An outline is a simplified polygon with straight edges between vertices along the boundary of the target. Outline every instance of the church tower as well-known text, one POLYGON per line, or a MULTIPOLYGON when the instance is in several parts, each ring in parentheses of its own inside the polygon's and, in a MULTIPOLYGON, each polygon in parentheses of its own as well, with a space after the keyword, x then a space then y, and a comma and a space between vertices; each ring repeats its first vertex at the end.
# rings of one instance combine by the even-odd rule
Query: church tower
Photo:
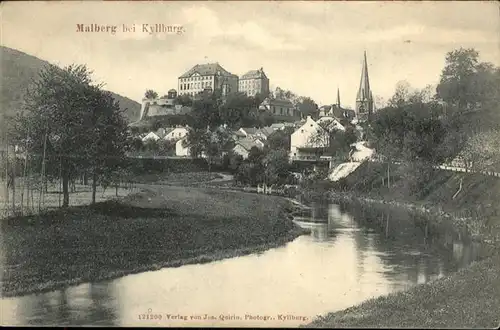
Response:
POLYGON ((356 115, 358 118, 358 120, 365 120, 370 118, 373 111, 373 96, 370 87, 368 71, 366 51, 364 53, 364 58, 361 75, 360 84, 357 95, 356 100, 356 115))
POLYGON ((337 107, 341 108, 339 107, 341 107, 340 96, 340 92, 338 87, 337 89, 337 107))

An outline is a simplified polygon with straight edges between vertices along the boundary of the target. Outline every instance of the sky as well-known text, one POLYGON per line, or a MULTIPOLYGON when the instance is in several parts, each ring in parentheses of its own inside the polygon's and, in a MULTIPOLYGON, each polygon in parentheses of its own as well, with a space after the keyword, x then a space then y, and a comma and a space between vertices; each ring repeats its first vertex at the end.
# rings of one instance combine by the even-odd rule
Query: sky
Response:
POLYGON ((272 90, 277 86, 314 99, 319 105, 335 103, 339 87, 343 106, 354 107, 356 94, 360 80, 363 52, 367 53, 370 82, 375 98, 390 99, 398 81, 407 80, 415 89, 437 84, 448 52, 461 47, 472 47, 479 51, 481 60, 500 65, 500 11, 498 2, 276 2, 253 1, 249 2, 77 2, 15 2, 1 2, 1 44, 27 53, 61 66, 72 64, 86 64, 94 73, 95 80, 106 84, 105 88, 140 102, 146 89, 152 89, 162 95, 172 88, 177 89, 177 78, 196 64, 218 62, 227 70, 240 76, 250 70, 263 68, 269 78, 272 90), (182 33, 150 33, 142 31, 142 24, 182 26, 182 33), (77 24, 117 25, 116 34, 104 32, 77 32, 77 24), (123 32, 123 24, 137 27, 135 32, 123 32))

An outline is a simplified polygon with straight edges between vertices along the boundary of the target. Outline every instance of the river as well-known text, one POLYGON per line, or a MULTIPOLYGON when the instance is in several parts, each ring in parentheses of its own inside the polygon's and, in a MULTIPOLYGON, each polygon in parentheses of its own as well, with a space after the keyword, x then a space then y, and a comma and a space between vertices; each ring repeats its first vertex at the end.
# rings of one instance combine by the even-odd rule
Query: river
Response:
POLYGON ((300 226, 311 229, 311 233, 300 237, 281 247, 256 254, 198 265, 189 265, 130 275, 115 280, 84 284, 46 293, 1 299, 1 325, 98 325, 121 326, 248 326, 291 327, 310 322, 315 316, 344 309, 372 298, 402 290, 414 285, 434 280, 467 265, 481 256, 481 246, 453 233, 442 232, 435 236, 415 226, 402 214, 362 212, 358 209, 331 204, 317 204, 294 220, 300 226), (382 221, 373 221, 381 217, 382 221))

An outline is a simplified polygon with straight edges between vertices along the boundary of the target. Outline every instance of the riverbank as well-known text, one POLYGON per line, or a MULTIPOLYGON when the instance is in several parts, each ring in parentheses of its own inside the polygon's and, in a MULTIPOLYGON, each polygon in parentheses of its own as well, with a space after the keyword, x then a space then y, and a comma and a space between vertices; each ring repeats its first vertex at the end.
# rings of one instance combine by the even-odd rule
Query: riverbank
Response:
POLYGON ((319 196, 335 202, 352 202, 368 204, 380 204, 385 207, 402 208, 432 218, 435 223, 445 220, 450 222, 459 229, 466 229, 474 239, 493 245, 500 246, 500 205, 498 201, 500 194, 500 179, 482 174, 455 172, 438 169, 431 170, 425 177, 418 180, 408 173, 408 169, 402 166, 393 165, 390 187, 387 187, 386 170, 386 165, 379 163, 365 162, 355 171, 347 177, 333 183, 319 183, 305 191, 306 199, 313 199, 319 196))
POLYGON ((109 201, 90 206, 79 206, 28 217, 10 218, 2 222, 2 255, 4 270, 1 286, 3 296, 12 296, 45 291, 85 282, 92 282, 165 267, 178 267, 186 264, 201 263, 267 250, 292 240, 305 232, 293 224, 288 215, 294 208, 290 202, 281 197, 222 191, 218 189, 206 189, 182 187, 152 186, 144 192, 128 196, 119 201, 109 201))
POLYGON ((426 179, 419 183, 421 190, 417 193, 411 193, 408 177, 403 168, 393 168, 391 188, 385 187, 383 181, 385 170, 381 164, 366 163, 358 170, 340 182, 333 184, 324 184, 322 192, 310 191, 309 196, 321 195, 334 202, 357 203, 367 206, 382 206, 386 208, 397 208, 425 216, 430 226, 438 227, 445 222, 449 223, 459 231, 464 229, 475 240, 488 244, 490 248, 489 258, 477 262, 453 275, 426 284, 418 285, 406 291, 393 294, 368 301, 360 305, 320 317, 307 326, 314 327, 391 327, 458 328, 477 327, 496 328, 500 323, 500 247, 500 224, 498 198, 500 194, 500 180, 480 174, 458 173, 440 170, 433 170, 426 179))
POLYGON ((475 262, 469 267, 463 269, 452 275, 437 280, 428 284, 417 285, 407 290, 374 299, 342 311, 328 314, 313 321, 307 327, 339 328, 343 327, 406 328, 498 328, 500 321, 500 258, 495 256, 479 262, 475 262))

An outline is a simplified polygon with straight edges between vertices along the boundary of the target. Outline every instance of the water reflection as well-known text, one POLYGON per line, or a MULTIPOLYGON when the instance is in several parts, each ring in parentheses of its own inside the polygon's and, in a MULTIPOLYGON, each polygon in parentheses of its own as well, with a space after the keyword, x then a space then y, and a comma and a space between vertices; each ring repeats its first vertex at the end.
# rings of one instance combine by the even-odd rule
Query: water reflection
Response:
POLYGON ((109 283, 104 282, 100 283, 90 283, 42 294, 38 294, 15 298, 8 298, 2 299, 1 308, 3 314, 12 317, 2 318, 3 324, 16 325, 105 325, 110 326, 115 325, 117 305, 114 292, 110 291, 109 283))
POLYGON ((435 280, 466 265, 480 256, 482 248, 451 232, 432 233, 425 225, 418 229, 409 214, 331 204, 327 205, 317 204, 297 218, 296 223, 311 230, 311 235, 302 236, 285 246, 257 254, 200 265, 192 265, 132 275, 111 281, 81 285, 43 294, 1 299, 2 323, 17 325, 105 325, 128 326, 222 326, 264 326, 291 327, 305 322, 272 320, 266 322, 245 320, 245 315, 268 315, 287 314, 311 317, 331 311, 340 310, 358 304, 367 299, 403 289, 409 286, 435 280), (207 315, 236 315, 243 319, 226 321, 189 319, 193 316, 202 316, 207 315), (139 315, 149 310, 163 315, 162 320, 140 320, 139 315), (165 320, 167 314, 187 316, 189 320, 165 320))

